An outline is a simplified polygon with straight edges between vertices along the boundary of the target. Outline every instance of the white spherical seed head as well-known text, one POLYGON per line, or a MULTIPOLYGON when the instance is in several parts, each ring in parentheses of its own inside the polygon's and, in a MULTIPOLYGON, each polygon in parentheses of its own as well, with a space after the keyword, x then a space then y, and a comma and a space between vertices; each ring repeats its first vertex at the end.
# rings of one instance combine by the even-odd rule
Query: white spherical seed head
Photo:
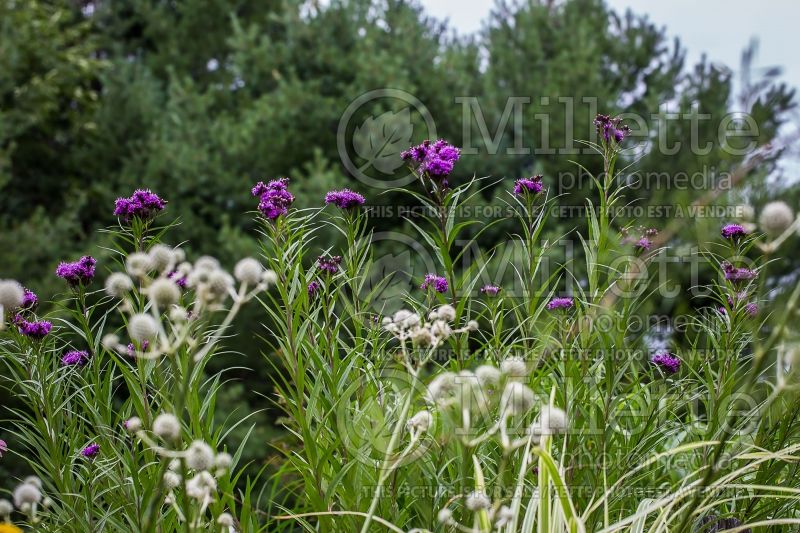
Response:
POLYGON ((186 452, 186 462, 188 467, 194 470, 199 471, 207 470, 213 466, 214 462, 214 453, 211 447, 203 441, 198 440, 193 442, 192 442, 186 452))
POLYGON ((262 276, 263 268, 259 261, 254 258, 249 257, 241 259, 235 266, 234 271, 235 278, 243 283, 253 286, 258 285, 262 280, 262 276))
POLYGON ((234 519, 232 515, 225 512, 220 514, 217 520, 217 524, 223 527, 227 527, 229 528, 234 526, 234 519))
POLYGON ((49 497, 45 497, 42 502, 42 506, 46 509, 49 509, 54 503, 54 501, 49 497))
POLYGON ((146 341, 151 341, 157 336, 158 328, 156 321, 150 314, 139 313, 134 315, 129 319, 128 326, 128 331, 131 338, 133 340, 141 345, 146 341))
POLYGON ((22 304, 24 296, 24 289, 20 283, 14 280, 0 280, 0 305, 6 311, 19 307, 22 304))
POLYGON ((180 299, 180 290, 176 283, 170 279, 166 278, 157 278, 148 288, 148 294, 152 302, 162 309, 174 304, 180 299))
POLYGON ((42 488, 42 484, 41 479, 37 476, 26 476, 28 477, 24 478, 23 483, 33 485, 40 489, 42 488))
POLYGON ((455 319, 456 315, 456 311, 454 307, 446 304, 439 307, 437 311, 438 318, 446 321, 451 322, 455 319))
POLYGON ((220 452, 222 453, 217 454, 214 460, 214 466, 218 469, 227 470, 232 466, 233 459, 231 455, 225 452, 220 452))
POLYGON ((129 276, 121 272, 117 272, 111 274, 106 280, 105 287, 106 293, 110 296, 116 298, 121 298, 134 288, 133 282, 129 276))
POLYGON ((101 343, 102 347, 108 350, 116 350, 116 349, 120 343, 119 337, 115 334, 107 334, 102 337, 101 343))
POLYGON ((444 524, 448 524, 452 521, 452 517, 453 513, 450 509, 445 507, 440 510, 437 514, 437 518, 440 523, 444 524))
POLYGON ((175 253, 171 247, 163 244, 157 244, 150 249, 149 254, 154 270, 161 272, 172 269, 176 263, 175 253))
POLYGON ((491 502, 487 495, 482 492, 474 491, 469 494, 466 499, 466 506, 469 510, 474 512, 483 510, 487 509, 491 506, 491 502))
POLYGON ((504 389, 501 401, 501 412, 512 416, 525 414, 533 405, 535 400, 535 396, 532 390, 524 384, 517 382, 509 382, 504 389))
POLYGON ((216 294, 221 296, 223 295, 227 295, 229 291, 233 286, 233 280, 227 272, 220 270, 215 270, 209 274, 208 280, 207 282, 210 289, 216 294))
POLYGON ((739 219, 745 221, 750 222, 754 220, 755 214, 755 210, 753 206, 748 204, 741 204, 736 207, 736 213, 739 219))
POLYGON ((42 498, 41 490, 35 485, 28 483, 23 483, 15 488, 13 495, 14 503, 16 507, 21 509, 23 505, 27 504, 28 505, 38 504, 42 498))
POLYGON ((136 252, 129 255, 126 260, 126 270, 132 277, 145 277, 153 269, 152 260, 148 254, 140 252, 136 252))
POLYGON ((181 483, 181 477, 176 472, 172 471, 166 471, 163 477, 163 484, 166 489, 171 490, 177 488, 181 483))
POLYGON ((272 270, 266 269, 262 274, 262 281, 268 286, 272 286, 278 283, 278 277, 277 273, 272 270))
POLYGON ((777 237, 789 228, 794 221, 794 215, 793 211, 789 205, 782 201, 777 201, 766 204, 763 208, 759 219, 760 229, 770 237, 777 237))
POLYGON ((430 383, 428 387, 428 396, 435 401, 443 398, 451 394, 456 389, 456 375, 451 372, 443 372, 434 378, 430 383))
POLYGON ((185 322, 188 317, 188 311, 183 307, 175 305, 171 308, 169 315, 171 321, 176 323, 185 322))
POLYGON ((468 331, 477 331, 479 328, 479 324, 478 322, 474 320, 470 320, 469 322, 468 320, 467 327, 468 331))
POLYGON ((142 426, 142 420, 138 417, 133 417, 128 419, 125 425, 126 429, 129 433, 135 433, 140 430, 141 430, 142 426))
POLYGON ((424 410, 417 413, 407 421, 407 428, 415 430, 421 432, 426 432, 429 428, 433 421, 433 416, 428 410, 424 410))
POLYGON ((175 248, 172 250, 174 257, 175 263, 178 264, 183 263, 186 259, 186 255, 184 250, 180 248, 175 248))
POLYGON ((153 432, 158 436, 167 441, 174 441, 180 436, 181 430, 181 425, 178 419, 174 415, 167 413, 162 413, 154 419, 153 428, 153 432))
POLYGON ((481 386, 493 385, 499 383, 501 376, 501 371, 494 367, 489 365, 483 365, 476 368, 475 373, 481 386))
POLYGON ((514 358, 509 358, 501 362, 500 367, 501 372, 511 377, 523 377, 527 375, 527 366, 522 359, 514 358))
POLYGON ((7 518, 13 511, 13 506, 9 500, 5 499, 0 499, 0 517, 7 518))
POLYGON ((196 270, 201 270, 212 271, 217 270, 221 267, 219 262, 216 258, 209 256, 201 256, 195 261, 194 268, 196 270))
POLYGON ((557 434, 566 431, 568 424, 567 415, 565 411, 557 407, 545 405, 541 410, 539 422, 539 426, 541 434, 557 434))

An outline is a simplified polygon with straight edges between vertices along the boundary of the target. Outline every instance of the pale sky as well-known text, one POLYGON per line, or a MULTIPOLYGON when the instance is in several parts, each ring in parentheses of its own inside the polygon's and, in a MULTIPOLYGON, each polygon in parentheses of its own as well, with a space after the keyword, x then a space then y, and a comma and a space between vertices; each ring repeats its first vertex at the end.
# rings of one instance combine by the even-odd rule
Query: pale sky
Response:
MULTIPOLYGON (((670 37, 678 36, 687 51, 687 62, 691 66, 704 52, 712 62, 720 62, 736 70, 740 63, 741 53, 753 36, 759 39, 759 50, 755 63, 756 67, 780 66, 784 68, 783 78, 794 87, 800 87, 800 41, 797 36, 797 25, 800 20, 800 0, 607 0, 611 7, 621 12, 630 7, 636 14, 647 14, 656 25, 665 26, 670 37)), ((438 18, 447 18, 453 27, 464 33, 473 32, 480 29, 493 4, 493 0, 420 0, 430 14, 438 18)))

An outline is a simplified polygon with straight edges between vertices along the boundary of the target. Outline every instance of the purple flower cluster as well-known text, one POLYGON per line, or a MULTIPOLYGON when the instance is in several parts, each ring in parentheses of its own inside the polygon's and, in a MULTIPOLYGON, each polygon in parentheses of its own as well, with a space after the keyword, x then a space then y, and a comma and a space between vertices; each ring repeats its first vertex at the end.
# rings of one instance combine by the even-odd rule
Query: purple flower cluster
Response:
POLYGON ((746 229, 740 224, 731 223, 726 225, 722 227, 721 232, 722 237, 726 239, 736 240, 747 235, 748 233, 746 229))
POLYGON ((188 280, 187 276, 183 275, 177 270, 173 270, 173 271, 169 273, 167 277, 175 282, 176 285, 183 289, 187 288, 188 280))
POLYGON ((501 289, 501 287, 489 284, 487 284, 480 289, 481 293, 492 297, 497 296, 501 289))
POLYGON ((621 125, 621 118, 613 118, 607 115, 598 114, 594 121, 598 134, 601 135, 605 142, 609 143, 612 139, 619 144, 630 132, 630 128, 626 125, 621 125))
POLYGON ((314 280, 309 283, 307 287, 307 290, 309 297, 314 297, 321 287, 321 285, 318 281, 314 280))
POLYGON ((681 360, 677 357, 665 351, 661 351, 654 354, 651 359, 651 362, 657 366, 666 373, 670 374, 674 374, 679 371, 681 364, 681 360))
POLYGON ((95 458, 100 452, 100 444, 94 443, 85 447, 81 452, 81 456, 88 458, 95 458))
POLYGON ((444 293, 448 291, 448 283, 445 277, 430 273, 425 276, 420 288, 426 291, 429 287, 433 287, 436 292, 440 293, 444 293))
POLYGON ((18 328, 20 334, 38 340, 43 338, 50 333, 52 326, 51 322, 47 321, 27 321, 19 314, 14 317, 14 323, 18 328))
POLYGON ((757 277, 757 272, 747 268, 741 267, 736 267, 726 261, 721 264, 725 279, 731 281, 746 281, 751 280, 757 277))
POLYGON ((118 198, 115 203, 114 215, 127 222, 134 217, 144 220, 150 220, 166 207, 166 201, 162 200, 159 196, 148 189, 138 189, 128 198, 118 198))
POLYGON ((646 237, 642 237, 633 245, 635 250, 640 253, 644 252, 649 251, 652 246, 652 241, 646 237))
POLYGON ((350 209, 364 204, 365 200, 364 196, 348 189, 344 189, 339 191, 330 191, 325 196, 325 204, 333 204, 342 209, 350 209))
MULTIPOLYGON (((127 344, 127 355, 132 358, 136 356, 136 346, 132 343, 127 344)), ((149 347, 149 340, 144 340, 141 347, 141 352, 146 352, 149 347)))
POLYGON ((570 309, 574 307, 574 302, 573 298, 569 297, 555 297, 546 305, 546 309, 549 310, 563 309, 565 310, 570 309))
POLYGON ((8 451, 7 443, 3 440, 0 440, 0 458, 2 458, 3 454, 4 453, 8 451))
POLYGON ((317 261, 317 265, 319 269, 329 274, 335 274, 339 270, 342 259, 340 256, 331 256, 327 257, 323 256, 319 256, 317 261))
POLYGON ((90 256, 85 256, 75 262, 63 262, 56 268, 56 275, 66 280, 72 286, 89 283, 93 279, 95 272, 96 260, 90 256))
POLYGON ((63 365, 68 366, 83 365, 87 363, 89 359, 89 355, 87 351, 72 350, 65 353, 62 357, 61 361, 63 365))
MULTIPOLYGON (((748 294, 744 291, 733 296, 728 296, 727 300, 729 307, 734 308, 738 302, 748 299, 748 294)), ((748 317, 753 318, 757 316, 758 312, 758 307, 757 303, 749 302, 744 305, 743 310, 748 317)), ((721 305, 718 309, 720 313, 727 314, 726 308, 721 305)))
POLYGON ((38 304, 38 296, 33 292, 28 289, 24 289, 24 294, 22 302, 20 306, 20 310, 33 310, 38 304))
POLYGON ((513 190, 514 194, 520 196, 531 194, 535 195, 541 193, 544 189, 542 181, 543 177, 542 175, 536 175, 529 178, 521 178, 516 181, 513 190))
POLYGON ((296 198, 288 190, 289 178, 281 178, 267 183, 259 182, 252 188, 252 195, 260 198, 258 207, 259 211, 269 220, 275 220, 288 212, 288 209, 296 198))
POLYGON ((417 170, 420 174, 427 174, 433 178, 443 178, 447 176, 452 172, 455 162, 460 158, 461 152, 459 148, 457 148, 443 139, 440 139, 434 142, 427 140, 420 144, 412 147, 401 153, 401 159, 408 161, 415 161, 417 170))

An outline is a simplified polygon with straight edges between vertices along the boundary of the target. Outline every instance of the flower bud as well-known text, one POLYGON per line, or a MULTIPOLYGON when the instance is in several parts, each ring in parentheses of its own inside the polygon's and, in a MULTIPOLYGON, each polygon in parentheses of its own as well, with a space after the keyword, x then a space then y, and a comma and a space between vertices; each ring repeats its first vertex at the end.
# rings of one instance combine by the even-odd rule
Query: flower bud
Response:
POLYGON ((167 413, 162 413, 154 419, 153 428, 153 432, 166 441, 173 441, 177 440, 181 432, 181 425, 178 419, 174 415, 167 413))
POLYGON ((551 435, 565 432, 568 426, 567 415, 565 411, 557 407, 546 405, 542 407, 539 420, 539 426, 541 434, 551 435))
POLYGON ((13 280, 0 280, 0 306, 6 311, 14 309, 21 305, 25 294, 24 289, 21 284, 13 280))
POLYGON ((142 278, 148 275, 148 274, 153 268, 152 261, 149 255, 141 252, 137 252, 129 255, 126 261, 126 270, 132 277, 142 278))
POLYGON ((226 512, 222 512, 219 516, 216 523, 222 527, 230 528, 234 526, 234 519, 232 515, 226 512))
POLYGON ((207 470, 213 466, 214 458, 214 453, 211 447, 203 441, 197 440, 192 442, 186 452, 186 462, 188 467, 194 470, 199 471, 207 470))
POLYGON ((133 340, 141 345, 146 341, 152 341, 156 336, 158 331, 158 327, 154 318, 148 314, 140 313, 130 317, 128 324, 128 331, 131 338, 133 340))
POLYGON ((121 272, 117 272, 111 274, 106 280, 105 287, 106 293, 113 298, 121 298, 134 288, 133 282, 129 276, 121 272))
POLYGON ((248 285, 254 286, 259 284, 262 279, 263 268, 259 261, 253 258, 249 257, 240 260, 236 265, 234 269, 234 274, 237 280, 248 285))
POLYGON ((456 314, 456 310, 450 305, 446 304, 439 307, 437 311, 437 315, 439 319, 444 320, 448 322, 455 320, 456 314))
POLYGON ((142 429, 142 420, 138 417, 132 417, 126 421, 125 426, 126 430, 130 433, 135 433, 142 429))
POLYGON ((777 201, 766 204, 763 208, 759 219, 759 223, 762 231, 772 238, 777 237, 789 228, 794 221, 794 214, 789 205, 782 201, 777 201))
POLYGON ((163 244, 157 244, 150 249, 149 256, 154 270, 161 273, 172 269, 176 263, 175 253, 171 247, 163 244))
POLYGON ((166 278, 157 278, 148 288, 148 294, 152 302, 156 304, 159 308, 163 309, 177 302, 180 298, 180 290, 176 283, 170 279, 166 278))
POLYGON ((164 473, 163 480, 163 484, 166 489, 171 490, 177 488, 181 483, 181 477, 175 472, 170 470, 164 473))
POLYGON ((532 390, 524 384, 517 382, 509 382, 504 389, 501 401, 501 411, 504 415, 508 415, 512 416, 525 414, 532 407, 535 400, 535 396, 532 390))
POLYGON ((278 280, 277 274, 272 270, 267 269, 262 274, 262 280, 267 286, 271 286, 277 284, 278 280))

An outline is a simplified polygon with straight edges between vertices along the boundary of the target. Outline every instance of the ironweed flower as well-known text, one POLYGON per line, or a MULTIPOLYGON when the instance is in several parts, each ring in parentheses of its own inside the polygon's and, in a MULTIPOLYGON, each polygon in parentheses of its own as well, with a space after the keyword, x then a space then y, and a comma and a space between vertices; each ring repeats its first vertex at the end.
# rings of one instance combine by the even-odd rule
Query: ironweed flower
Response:
POLYGON ((677 357, 665 351, 654 353, 650 361, 667 374, 674 374, 679 371, 681 364, 681 360, 677 357))
POLYGON ((439 293, 443 293, 447 292, 449 286, 447 281, 445 277, 436 274, 430 273, 425 276, 423 281, 420 287, 422 290, 426 290, 430 287, 433 287, 434 290, 439 293))
POLYGON ((445 178, 452 172, 455 163, 460 158, 461 152, 459 148, 457 148, 443 139, 432 142, 427 140, 420 144, 412 147, 401 153, 401 158, 407 161, 414 162, 417 171, 421 174, 426 174, 432 178, 445 178))
POLYGON ((33 292, 26 288, 24 289, 24 293, 22 301, 19 307, 22 310, 32 310, 36 308, 38 304, 38 296, 33 292))
POLYGON ((613 140, 617 143, 622 142, 626 136, 630 135, 630 128, 626 125, 621 124, 622 120, 619 118, 613 118, 607 115, 598 114, 594 120, 595 125, 598 133, 607 144, 613 140))
POLYGON ((321 285, 318 281, 314 280, 308 284, 307 289, 307 290, 309 297, 311 297, 315 296, 321 287, 321 285))
POLYGON ((81 452, 81 456, 92 459, 99 455, 101 448, 99 444, 95 443, 86 446, 81 452))
POLYGON ((65 353, 62 357, 61 361, 64 366, 74 366, 78 365, 82 366, 86 364, 89 359, 89 355, 87 351, 72 350, 65 353))
POLYGON ((573 298, 569 297, 554 297, 546 306, 547 310, 551 310, 561 309, 565 310, 570 309, 574 307, 574 302, 573 298))
POLYGON ((259 182, 252 188, 252 195, 260 198, 258 209, 267 219, 274 221, 281 216, 287 214, 289 208, 296 198, 288 190, 288 185, 289 179, 284 177, 279 179, 273 180, 267 183, 259 182))
POLYGON ((726 280, 733 281, 746 281, 751 280, 757 277, 757 272, 747 268, 734 266, 728 262, 723 262, 722 265, 723 273, 726 280))
POLYGON ((363 205, 365 202, 364 196, 349 189, 344 189, 339 191, 330 191, 325 196, 325 204, 332 204, 342 209, 349 209, 363 205))
POLYGON ((342 260, 341 256, 319 256, 318 258, 317 265, 319 269, 329 274, 334 274, 338 272, 342 260))
POLYGON ((27 321, 19 314, 14 317, 14 322, 17 326, 20 334, 36 340, 40 340, 50 333, 52 327, 52 323, 48 321, 27 321))
POLYGON ((56 275, 66 280, 70 286, 76 286, 90 283, 95 274, 96 260, 90 256, 84 256, 76 262, 61 262, 56 271, 56 275))
POLYGON ((501 287, 489 284, 483 286, 480 290, 481 293, 491 297, 497 296, 500 291, 501 291, 501 287))
POLYGON ((535 195, 541 193, 544 189, 542 182, 543 176, 541 175, 535 175, 530 178, 521 178, 516 181, 513 189, 514 195, 521 196, 529 194, 535 195))
POLYGON ((156 194, 147 189, 138 189, 128 198, 118 198, 115 203, 114 215, 126 222, 130 221, 134 217, 143 220, 149 220, 153 218, 161 211, 165 208, 167 202, 163 200, 156 194))
POLYGON ((722 227, 721 232, 721 236, 726 239, 737 240, 742 237, 746 236, 748 232, 743 226, 739 224, 732 223, 726 225, 722 227))

